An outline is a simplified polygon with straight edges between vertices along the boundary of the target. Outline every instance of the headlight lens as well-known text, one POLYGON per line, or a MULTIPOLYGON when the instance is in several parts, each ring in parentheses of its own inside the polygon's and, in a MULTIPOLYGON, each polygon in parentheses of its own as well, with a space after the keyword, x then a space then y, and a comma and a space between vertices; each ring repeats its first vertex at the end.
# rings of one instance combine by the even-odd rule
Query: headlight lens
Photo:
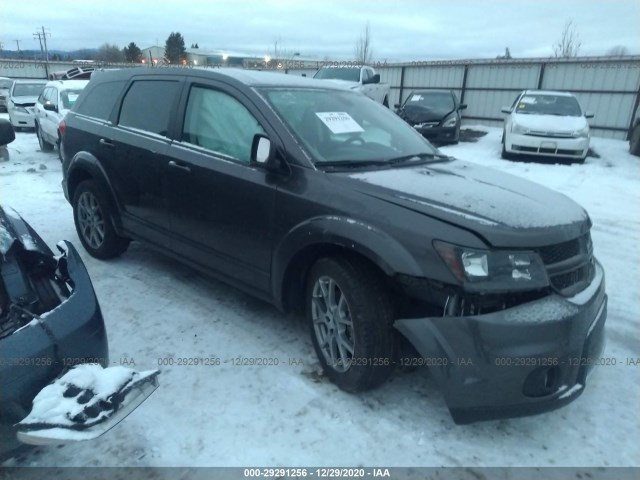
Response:
POLYGON ((29 113, 27 109, 24 107, 18 106, 14 106, 14 109, 19 112, 28 114, 29 113))
POLYGON ((512 124, 511 132, 517 134, 527 134, 529 133, 529 129, 522 126, 514 122, 512 124))
POLYGON ((457 125, 457 116, 455 115, 447 117, 448 118, 444 120, 443 127, 447 128, 454 127, 457 125))
POLYGON ((436 240, 434 246, 436 250, 455 277, 468 291, 503 291, 528 290, 546 287, 549 283, 544 265, 538 254, 532 251, 480 250, 459 246, 436 240))
POLYGON ((582 129, 574 131, 574 136, 580 138, 584 138, 588 137, 589 133, 589 126, 587 126, 582 129))

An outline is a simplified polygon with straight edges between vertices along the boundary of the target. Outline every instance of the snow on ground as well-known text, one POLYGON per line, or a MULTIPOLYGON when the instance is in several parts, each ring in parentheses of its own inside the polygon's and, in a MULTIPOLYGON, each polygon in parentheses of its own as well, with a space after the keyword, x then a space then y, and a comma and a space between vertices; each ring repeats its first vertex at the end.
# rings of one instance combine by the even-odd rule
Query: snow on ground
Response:
POLYGON ((17 209, 53 248, 59 239, 74 241, 90 272, 107 324, 112 362, 141 370, 161 368, 160 387, 150 398, 118 426, 97 440, 66 445, 60 448, 42 447, 10 461, 6 465, 49 466, 360 466, 639 466, 639 366, 626 365, 627 358, 640 357, 638 345, 639 319, 640 159, 628 155, 626 142, 593 138, 593 149, 601 158, 589 157, 584 165, 560 165, 512 162, 500 160, 500 129, 479 127, 489 132, 477 142, 442 148, 448 154, 540 182, 567 195, 584 205, 592 216, 594 248, 606 271, 610 299, 605 356, 617 359, 617 365, 597 368, 581 398, 564 408, 538 416, 457 426, 452 422, 440 393, 425 371, 394 374, 391 381, 373 392, 357 395, 346 394, 319 376, 307 328, 274 308, 135 243, 121 258, 110 261, 95 260, 82 249, 74 228, 71 209, 60 188, 61 169, 56 152, 40 153, 34 133, 17 133, 17 140, 9 146, 11 160, 0 162, 0 201, 17 209), (278 366, 236 366, 231 359, 239 357, 278 359, 278 366), (201 365, 180 365, 183 358, 202 357, 201 365))

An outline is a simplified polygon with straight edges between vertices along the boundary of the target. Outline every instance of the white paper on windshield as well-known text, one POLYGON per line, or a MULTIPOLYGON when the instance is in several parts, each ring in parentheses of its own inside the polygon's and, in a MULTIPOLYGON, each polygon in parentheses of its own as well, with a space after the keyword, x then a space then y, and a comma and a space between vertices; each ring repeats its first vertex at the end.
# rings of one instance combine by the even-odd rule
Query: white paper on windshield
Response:
POLYGON ((364 132, 361 126, 346 112, 316 112, 316 116, 329 128, 331 132, 335 134, 364 132))
POLYGON ((68 99, 70 104, 74 104, 77 99, 79 95, 80 94, 68 94, 68 99))
POLYGON ((536 98, 534 97, 529 96, 525 96, 520 99, 520 103, 531 104, 535 104, 536 102, 536 98))
POLYGON ((423 99, 422 95, 414 94, 411 99, 411 101, 419 101, 423 99))

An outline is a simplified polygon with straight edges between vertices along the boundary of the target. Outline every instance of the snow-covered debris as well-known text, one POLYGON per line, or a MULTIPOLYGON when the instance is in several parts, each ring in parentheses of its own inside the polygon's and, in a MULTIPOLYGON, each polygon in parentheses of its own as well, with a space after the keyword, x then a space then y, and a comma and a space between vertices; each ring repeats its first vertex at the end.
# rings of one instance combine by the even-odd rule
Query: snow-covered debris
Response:
MULTIPOLYGON (((159 370, 140 372, 124 366, 115 366, 106 369, 97 364, 82 364, 73 368, 63 376, 41 390, 34 399, 31 413, 17 424, 24 435, 18 437, 26 443, 41 443, 24 441, 36 435, 41 438, 47 437, 62 440, 83 440, 97 437, 117 423, 107 421, 119 413, 117 421, 122 420, 132 409, 127 408, 138 399, 140 393, 139 389, 149 383, 155 391, 159 370), (102 424, 109 428, 98 428, 89 432, 88 430, 102 424), (125 416, 120 415, 127 409, 125 416)), ((148 394, 134 405, 133 409, 146 398, 148 394)))

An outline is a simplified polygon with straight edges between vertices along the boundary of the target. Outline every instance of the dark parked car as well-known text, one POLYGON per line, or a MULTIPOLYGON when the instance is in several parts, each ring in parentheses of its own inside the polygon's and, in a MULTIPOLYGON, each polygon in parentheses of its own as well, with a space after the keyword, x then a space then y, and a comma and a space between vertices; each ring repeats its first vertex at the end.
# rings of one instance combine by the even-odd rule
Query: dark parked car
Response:
POLYGON ((383 383, 395 366, 428 365, 440 385, 456 422, 537 413, 562 406, 582 394, 591 362, 601 352, 606 311, 604 272, 593 255, 588 213, 564 195, 519 178, 444 156, 395 114, 363 96, 326 82, 268 72, 137 68, 95 74, 66 117, 63 138, 63 189, 73 208, 77 231, 86 250, 97 258, 121 255, 134 238, 270 302, 283 310, 305 312, 315 350, 327 376, 345 391, 360 391, 383 383))
POLYGON ((466 109, 467 104, 460 104, 456 94, 449 90, 418 90, 412 92, 402 105, 396 104, 397 113, 427 139, 435 143, 458 143, 461 123, 461 110, 466 109))
MULTIPOLYGON (((58 243, 59 254, 55 255, 35 231, 11 207, 0 207, 0 459, 24 443, 41 445, 63 443, 80 435, 82 439, 96 438, 119 422, 157 388, 157 372, 146 372, 143 376, 129 369, 117 371, 123 379, 121 387, 100 397, 79 387, 75 395, 68 395, 73 386, 71 367, 84 368, 86 363, 99 363, 90 367, 95 378, 106 376, 113 380, 114 372, 109 366, 107 337, 101 311, 85 266, 72 244, 66 241, 58 243), (51 382, 59 381, 68 386, 63 398, 45 392, 44 415, 28 416, 41 391, 45 391, 51 382), (55 399, 69 406, 68 419, 63 419, 64 411, 55 399), (46 414, 53 404, 57 406, 50 421, 46 414)), ((0 118, 0 146, 10 143, 15 137, 11 123, 0 118)))

